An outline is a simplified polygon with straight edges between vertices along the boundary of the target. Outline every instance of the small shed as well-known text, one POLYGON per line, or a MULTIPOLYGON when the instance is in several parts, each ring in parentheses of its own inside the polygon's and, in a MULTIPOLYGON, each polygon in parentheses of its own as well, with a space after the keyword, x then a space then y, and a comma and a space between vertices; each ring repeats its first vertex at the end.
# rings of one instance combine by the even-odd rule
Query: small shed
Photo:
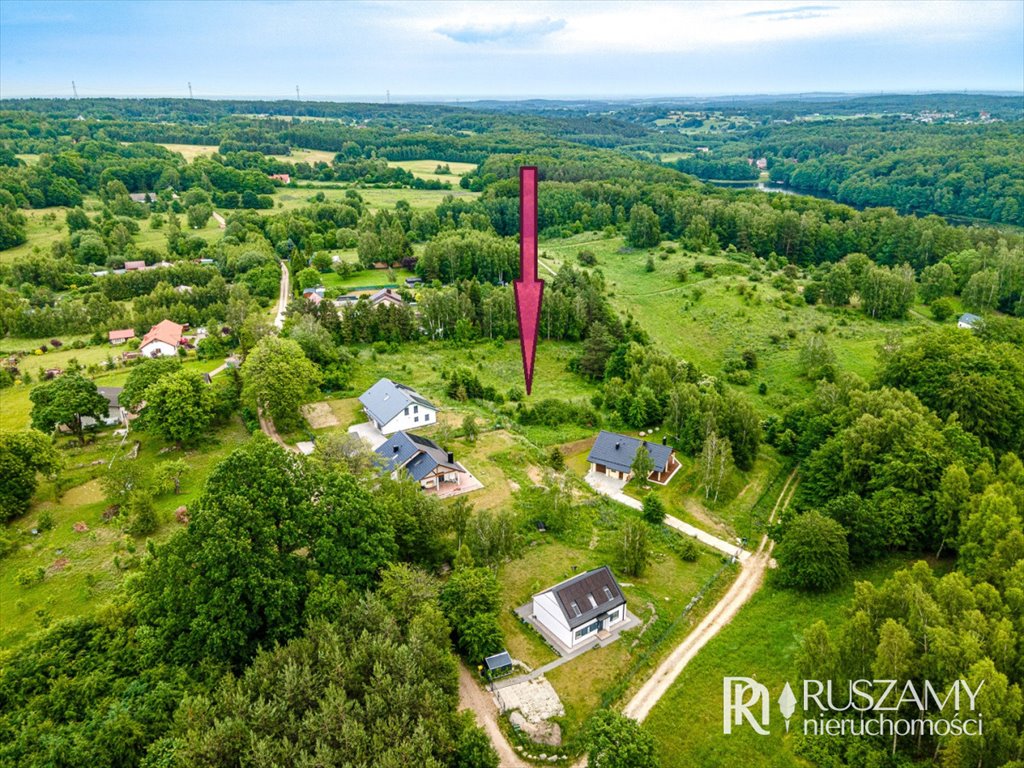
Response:
POLYGON ((505 650, 499 653, 485 658, 484 663, 487 673, 488 678, 492 679, 496 677, 501 677, 506 676, 512 673, 512 660, 509 653, 505 650))
POLYGON ((959 317, 957 325, 959 329, 968 329, 972 330, 978 328, 982 322, 982 318, 976 314, 968 313, 964 313, 959 317))

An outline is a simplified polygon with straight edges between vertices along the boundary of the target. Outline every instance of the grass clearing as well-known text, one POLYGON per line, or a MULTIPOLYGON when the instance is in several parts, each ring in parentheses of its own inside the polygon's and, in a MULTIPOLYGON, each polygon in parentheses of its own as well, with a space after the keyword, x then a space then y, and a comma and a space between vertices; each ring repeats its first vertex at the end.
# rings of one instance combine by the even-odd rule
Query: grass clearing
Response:
POLYGON ((168 143, 161 143, 160 145, 171 151, 182 155, 187 162, 192 162, 197 158, 203 156, 209 156, 219 152, 219 146, 215 145, 199 145, 168 143))
MULTIPOLYGON (((793 752, 793 734, 774 728, 770 736, 759 736, 752 729, 744 727, 727 736, 722 733, 722 679, 726 676, 751 676, 766 685, 775 696, 786 681, 797 682, 796 657, 804 631, 818 619, 833 620, 853 596, 853 582, 827 595, 808 594, 777 588, 769 581, 740 612, 689 664, 666 694, 653 709, 645 724, 655 738, 664 768, 754 766, 786 768, 808 765, 793 752)), ((896 558, 856 571, 855 579, 879 583, 911 559, 896 558)))
MULTIPOLYGON (((93 612, 108 600, 116 597, 124 576, 137 566, 140 555, 145 552, 145 542, 122 533, 123 520, 116 518, 106 523, 102 518, 107 505, 99 480, 111 458, 123 455, 134 440, 125 444, 108 429, 98 433, 94 441, 80 448, 72 438, 62 438, 57 444, 66 461, 61 477, 66 489, 61 495, 52 482, 42 482, 29 513, 7 524, 19 534, 20 547, 0 561, 0 648, 11 648, 52 621, 93 612), (39 583, 19 585, 18 574, 35 575, 42 568, 45 575, 39 583), (31 534, 45 512, 53 519, 53 529, 31 534), (75 531, 76 523, 84 523, 88 530, 75 531)), ((151 472, 162 461, 183 458, 193 469, 182 481, 182 494, 163 493, 155 498, 155 507, 162 525, 150 538, 157 542, 167 539, 179 526, 173 514, 179 505, 188 506, 198 497, 214 465, 250 438, 238 418, 197 446, 182 451, 148 434, 131 433, 141 444, 136 460, 151 472)))
POLYGON ((429 160, 416 160, 388 161, 388 167, 399 167, 412 172, 414 176, 426 180, 452 183, 452 188, 457 188, 460 177, 476 169, 477 165, 473 163, 438 160, 429 160), (446 166, 450 169, 450 173, 436 173, 436 168, 446 166))
POLYGON ((606 280, 612 305, 624 316, 633 316, 663 350, 693 363, 711 375, 722 376, 726 363, 750 348, 759 358, 750 385, 734 387, 748 396, 752 404, 765 415, 779 411, 813 391, 811 383, 799 375, 798 354, 809 335, 823 330, 842 367, 868 379, 876 367, 877 349, 894 329, 907 336, 933 324, 918 313, 902 321, 875 321, 852 309, 835 309, 822 306, 786 306, 783 292, 771 285, 771 275, 755 273, 750 265, 723 255, 710 256, 678 250, 670 254, 653 249, 628 249, 621 237, 606 238, 591 232, 562 240, 542 242, 542 261, 556 270, 563 263, 577 265, 576 254, 584 248, 593 251, 606 280), (695 269, 698 262, 708 263, 716 274, 710 278, 695 269), (653 273, 645 270, 648 254, 655 254, 653 273), (682 267, 689 273, 686 282, 679 282, 677 274, 682 267), (762 381, 767 387, 767 395, 759 396, 756 389, 762 381))

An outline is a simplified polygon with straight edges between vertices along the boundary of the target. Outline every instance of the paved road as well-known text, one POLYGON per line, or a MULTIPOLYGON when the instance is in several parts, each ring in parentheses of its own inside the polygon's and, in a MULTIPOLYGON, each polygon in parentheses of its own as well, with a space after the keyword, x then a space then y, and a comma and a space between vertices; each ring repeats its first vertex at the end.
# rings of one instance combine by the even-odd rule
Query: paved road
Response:
MULTIPOLYGON (((727 625, 743 606, 759 589, 771 561, 771 554, 774 544, 765 533, 762 538, 756 554, 744 561, 740 575, 724 596, 698 625, 662 663, 623 709, 623 714, 642 722, 660 699, 668 690, 686 666, 696 655, 723 627, 727 625)), ((788 505, 796 489, 795 469, 787 479, 774 507, 769 522, 773 521, 778 513, 788 505)))
POLYGON ((287 266, 282 260, 281 265, 282 272, 279 291, 279 299, 276 317, 273 324, 279 329, 283 327, 288 302, 289 292, 289 271, 287 266))
MULTIPOLYGON (((737 557, 742 563, 752 556, 750 552, 743 549, 735 542, 726 541, 670 515, 666 515, 665 523, 678 531, 694 538, 709 546, 722 552, 727 555, 737 557)), ((587 483, 599 493, 636 510, 642 510, 643 506, 641 502, 623 492, 624 482, 590 471, 586 477, 587 483)))

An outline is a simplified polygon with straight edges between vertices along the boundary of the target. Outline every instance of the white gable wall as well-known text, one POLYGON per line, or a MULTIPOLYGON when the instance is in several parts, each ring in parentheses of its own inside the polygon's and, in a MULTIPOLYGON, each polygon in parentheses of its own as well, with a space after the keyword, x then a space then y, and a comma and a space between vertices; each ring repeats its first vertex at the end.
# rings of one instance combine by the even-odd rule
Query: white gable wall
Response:
POLYGON ((177 350, 176 346, 157 340, 153 340, 140 347, 141 354, 147 357, 164 356, 173 356, 177 354, 177 350))
POLYGON ((405 411, 401 412, 388 423, 377 425, 381 432, 386 435, 401 431, 413 430, 435 424, 437 419, 437 413, 436 409, 416 403, 412 403, 406 407, 405 411))
POLYGON ((533 613, 537 620, 553 635, 568 648, 573 646, 573 634, 568 625, 553 593, 549 591, 534 596, 533 603, 533 613))

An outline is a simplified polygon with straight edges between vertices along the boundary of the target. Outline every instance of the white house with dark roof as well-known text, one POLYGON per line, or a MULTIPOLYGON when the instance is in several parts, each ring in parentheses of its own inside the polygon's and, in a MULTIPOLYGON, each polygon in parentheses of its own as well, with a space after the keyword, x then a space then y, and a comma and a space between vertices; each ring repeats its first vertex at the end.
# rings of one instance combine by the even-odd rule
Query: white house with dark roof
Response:
POLYGON ((972 330, 978 328, 981 324, 983 320, 980 316, 970 313, 963 313, 958 319, 957 326, 961 329, 968 329, 972 330))
POLYGON ((359 397, 364 410, 371 422, 381 433, 386 435, 401 431, 415 429, 436 423, 437 417, 437 408, 424 397, 412 389, 383 377, 359 397))
MULTIPOLYGON (((98 392, 106 398, 108 402, 108 411, 107 415, 99 420, 100 424, 110 426, 127 423, 127 419, 128 415, 125 409, 121 406, 119 400, 123 387, 97 387, 98 392)), ((97 420, 89 416, 82 416, 82 427, 89 427, 97 424, 97 420)))
POLYGON ((420 484, 421 489, 444 495, 457 493, 469 475, 466 469, 459 463, 454 460, 453 454, 444 450, 436 443, 423 437, 399 431, 377 448, 375 452, 382 462, 382 472, 387 473, 396 479, 403 471, 420 484))
POLYGON ((660 444, 646 441, 626 435, 601 430, 587 458, 592 472, 625 481, 631 479, 633 475, 632 465, 638 450, 643 446, 650 456, 654 468, 648 477, 649 481, 661 484, 666 484, 680 467, 674 456, 674 449, 664 442, 660 444))
POLYGON ((579 574, 533 596, 532 618, 569 651, 599 639, 607 632, 617 629, 628 620, 625 597, 611 571, 607 566, 579 574))

